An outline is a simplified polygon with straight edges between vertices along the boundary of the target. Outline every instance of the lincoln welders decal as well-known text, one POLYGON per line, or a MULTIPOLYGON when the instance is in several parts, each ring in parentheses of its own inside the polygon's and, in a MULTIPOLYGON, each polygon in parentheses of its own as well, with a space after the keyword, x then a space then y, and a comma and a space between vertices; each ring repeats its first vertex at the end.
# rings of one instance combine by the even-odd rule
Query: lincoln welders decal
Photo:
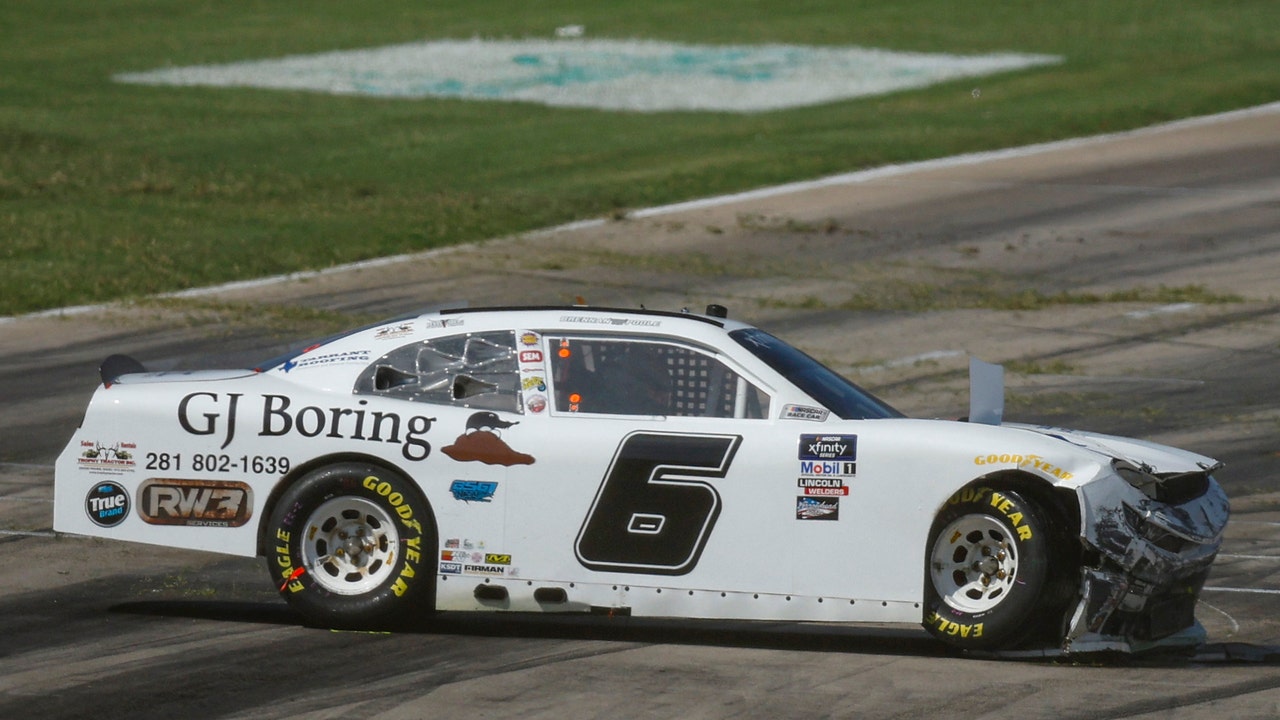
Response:
POLYGON ((220 527, 238 527, 248 523, 252 513, 252 490, 246 483, 231 481, 193 480, 152 478, 144 482, 137 490, 139 516, 148 524, 220 527))
POLYGON ((88 493, 85 500, 85 510, 91 521, 102 527, 113 527, 120 524, 128 515, 130 504, 128 493, 119 484, 112 482, 103 482, 95 485, 88 493))
POLYGON ((292 409, 293 402, 288 396, 270 394, 249 398, 240 393, 195 392, 184 396, 177 406, 177 418, 182 429, 194 436, 222 436, 221 450, 227 448, 236 436, 241 403, 260 403, 260 413, 254 413, 260 420, 256 434, 260 437, 278 437, 295 434, 308 438, 317 437, 398 444, 405 459, 415 461, 425 460, 431 452, 431 445, 424 439, 435 419, 419 415, 403 417, 399 413, 364 410, 367 400, 359 400, 356 407, 328 407, 308 406, 292 409))
POLYGON ((849 488, 844 482, 844 478, 836 477, 803 477, 798 479, 798 486, 805 496, 845 496, 849 494, 849 488))
POLYGON ((507 466, 532 464, 536 461, 532 456, 512 450, 501 438, 501 430, 515 426, 519 421, 504 421, 496 413, 484 411, 474 413, 469 417, 463 434, 458 436, 452 445, 442 448, 442 452, 458 462, 478 461, 486 464, 507 466))

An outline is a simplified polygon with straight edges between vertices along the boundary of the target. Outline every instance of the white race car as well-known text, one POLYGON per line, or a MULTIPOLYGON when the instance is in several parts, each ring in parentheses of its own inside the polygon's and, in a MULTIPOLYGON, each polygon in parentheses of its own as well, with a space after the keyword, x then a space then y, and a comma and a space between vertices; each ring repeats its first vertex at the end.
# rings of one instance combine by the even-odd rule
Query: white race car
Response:
POLYGON ((310 623, 343 628, 384 627, 432 610, 592 612, 653 616, 870 623, 922 623, 936 638, 962 649, 1043 652, 1134 651, 1203 641, 1194 608, 1230 513, 1210 458, 1137 440, 1043 427, 908 418, 793 347, 710 306, 705 314, 577 307, 443 310, 358 330, 251 370, 152 373, 124 355, 108 358, 83 422, 56 464, 55 529, 64 532, 263 558, 283 597, 310 623))

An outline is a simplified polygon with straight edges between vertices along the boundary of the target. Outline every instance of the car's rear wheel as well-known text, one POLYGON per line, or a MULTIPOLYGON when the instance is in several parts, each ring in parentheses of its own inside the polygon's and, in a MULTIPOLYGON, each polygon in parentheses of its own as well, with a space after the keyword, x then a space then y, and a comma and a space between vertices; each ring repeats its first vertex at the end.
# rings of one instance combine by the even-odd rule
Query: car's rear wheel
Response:
POLYGON ((310 623, 327 627, 369 629, 387 627, 408 618, 415 611, 430 611, 433 598, 435 533, 429 510, 415 487, 398 473, 368 463, 344 462, 319 468, 304 475, 283 493, 269 518, 267 564, 285 600, 310 623))
POLYGON ((1045 512, 1015 491, 982 487, 967 489, 953 497, 936 519, 930 536, 926 585, 925 627, 937 638, 962 649, 992 649, 1013 647, 1039 632, 1048 597, 1052 545, 1045 512))

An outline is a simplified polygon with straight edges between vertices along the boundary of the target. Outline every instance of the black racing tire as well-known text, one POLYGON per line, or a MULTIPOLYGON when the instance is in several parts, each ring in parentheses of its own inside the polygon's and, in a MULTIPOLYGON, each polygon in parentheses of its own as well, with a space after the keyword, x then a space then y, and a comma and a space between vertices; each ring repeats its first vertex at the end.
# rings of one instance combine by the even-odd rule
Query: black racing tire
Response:
POLYGON ((309 624, 338 629, 386 629, 432 611, 434 603, 436 532, 429 508, 415 486, 401 474, 370 463, 344 462, 318 468, 305 474, 284 491, 269 518, 266 539, 268 569, 282 596, 309 624))
POLYGON ((935 520, 927 546, 925 588, 924 627, 937 639, 962 650, 1012 649, 1042 632, 1049 612, 1053 541, 1053 530, 1044 511, 1017 491, 982 487, 964 489, 951 498, 935 520))

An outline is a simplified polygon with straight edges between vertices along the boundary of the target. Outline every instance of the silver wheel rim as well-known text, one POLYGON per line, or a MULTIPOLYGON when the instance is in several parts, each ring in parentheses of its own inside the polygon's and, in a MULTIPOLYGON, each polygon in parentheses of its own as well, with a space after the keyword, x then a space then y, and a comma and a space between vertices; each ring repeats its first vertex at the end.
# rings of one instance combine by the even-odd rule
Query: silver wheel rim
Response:
POLYGON ((358 595, 376 589, 393 573, 399 540, 392 516, 379 505, 365 498, 346 496, 328 500, 313 511, 307 521, 302 550, 304 566, 320 586, 334 593, 344 595, 358 595))
POLYGON ((1018 559, 1016 546, 1008 528, 992 517, 980 514, 962 516, 948 524, 937 537, 931 552, 930 571, 933 587, 948 606, 962 612, 973 614, 989 611, 1004 601, 1016 580, 1018 559))

